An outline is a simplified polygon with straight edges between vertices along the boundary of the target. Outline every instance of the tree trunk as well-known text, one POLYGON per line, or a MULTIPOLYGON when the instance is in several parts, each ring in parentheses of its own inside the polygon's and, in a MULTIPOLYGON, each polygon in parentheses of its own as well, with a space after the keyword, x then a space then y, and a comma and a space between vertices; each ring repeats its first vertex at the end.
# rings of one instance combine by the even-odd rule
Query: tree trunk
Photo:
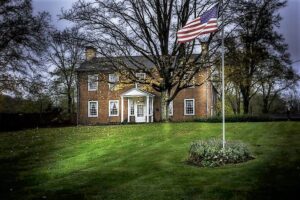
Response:
POLYGON ((236 107, 238 105, 234 102, 230 100, 229 99, 231 107, 234 114, 235 116, 237 113, 236 107))
POLYGON ((263 106, 262 111, 265 115, 266 114, 269 112, 269 105, 268 101, 269 103, 268 98, 263 98, 263 106))
POLYGON ((243 113, 245 114, 249 114, 249 108, 250 100, 248 96, 243 96, 243 113))
POLYGON ((68 96, 68 114, 71 114, 72 112, 72 98, 69 94, 68 96))
POLYGON ((169 101, 168 103, 169 94, 167 90, 166 91, 162 91, 161 94, 161 121, 166 122, 170 121, 169 120, 169 111, 168 113, 169 101))
POLYGON ((240 101, 238 101, 237 104, 237 115, 240 115, 240 111, 241 113, 240 108, 240 101))
POLYGON ((237 103, 236 101, 237 105, 237 111, 236 109, 237 115, 240 115, 241 111, 240 110, 240 99, 238 99, 237 103))
POLYGON ((72 96, 70 86, 67 90, 67 104, 68 108, 67 108, 69 116, 71 116, 72 110, 72 96))
POLYGON ((236 111, 239 116, 240 114, 240 110, 241 100, 240 93, 238 89, 236 89, 236 100, 237 110, 236 111))
POLYGON ((249 110, 250 98, 250 86, 246 85, 248 86, 241 86, 240 88, 242 96, 243 102, 243 114, 247 114, 245 115, 249 114, 249 110))

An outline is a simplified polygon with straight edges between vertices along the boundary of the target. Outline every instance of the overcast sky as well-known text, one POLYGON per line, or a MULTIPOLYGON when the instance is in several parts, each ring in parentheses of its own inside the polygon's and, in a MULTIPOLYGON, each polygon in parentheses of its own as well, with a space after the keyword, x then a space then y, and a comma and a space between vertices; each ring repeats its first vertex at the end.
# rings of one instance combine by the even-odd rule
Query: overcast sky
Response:
MULTIPOLYGON (((300 0, 288 0, 288 5, 280 11, 281 15, 283 18, 279 32, 283 34, 289 47, 289 51, 291 55, 292 62, 299 61, 299 62, 293 63, 294 68, 300 73, 300 4, 300 0)), ((66 21, 59 21, 57 17, 63 7, 64 10, 71 8, 72 4, 77 0, 33 0, 33 5, 35 13, 41 11, 46 11, 50 13, 52 17, 53 24, 60 29, 62 29, 70 23, 66 21)))

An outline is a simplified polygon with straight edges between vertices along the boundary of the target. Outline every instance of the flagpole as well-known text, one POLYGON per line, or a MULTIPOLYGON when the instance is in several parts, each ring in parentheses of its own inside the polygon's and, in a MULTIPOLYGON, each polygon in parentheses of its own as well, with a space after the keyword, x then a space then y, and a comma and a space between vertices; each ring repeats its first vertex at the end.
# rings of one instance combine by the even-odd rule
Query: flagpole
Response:
POLYGON ((222 139, 223 150, 225 150, 225 142, 226 144, 225 135, 225 92, 224 69, 224 9, 223 0, 222 1, 222 24, 223 22, 222 31, 222 63, 222 131, 223 141, 222 139))

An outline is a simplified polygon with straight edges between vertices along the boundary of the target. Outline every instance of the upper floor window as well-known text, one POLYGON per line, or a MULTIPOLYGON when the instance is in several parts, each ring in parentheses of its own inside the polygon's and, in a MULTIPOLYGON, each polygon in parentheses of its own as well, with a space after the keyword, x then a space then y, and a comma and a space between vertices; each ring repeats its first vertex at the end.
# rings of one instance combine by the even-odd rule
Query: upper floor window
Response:
POLYGON ((88 91, 96 91, 98 87, 98 75, 96 74, 92 75, 88 75, 88 91))
POLYGON ((146 76, 146 74, 144 73, 137 73, 135 74, 137 79, 138 80, 142 81, 145 80, 146 76))
MULTIPOLYGON (((144 81, 146 78, 146 73, 137 73, 135 74, 137 81, 144 81)), ((136 83, 136 89, 139 85, 139 83, 136 83)))
POLYGON ((195 113, 195 103, 194 99, 184 99, 184 115, 194 115, 195 113))
POLYGON ((109 116, 118 116, 119 114, 119 101, 117 100, 110 100, 109 103, 109 116))
POLYGON ((119 81, 119 77, 118 74, 114 74, 116 73, 112 74, 109 74, 109 89, 113 89, 118 81, 119 81))
POLYGON ((88 117, 98 117, 98 101, 88 101, 88 117))
POLYGON ((168 110, 169 114, 168 112, 169 116, 173 116, 173 102, 172 100, 169 104, 168 110))

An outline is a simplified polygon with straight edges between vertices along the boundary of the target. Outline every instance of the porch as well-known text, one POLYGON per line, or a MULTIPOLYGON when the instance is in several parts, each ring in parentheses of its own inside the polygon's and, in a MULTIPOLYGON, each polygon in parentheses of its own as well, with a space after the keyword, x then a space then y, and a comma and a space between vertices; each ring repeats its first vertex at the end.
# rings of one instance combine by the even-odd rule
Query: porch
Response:
POLYGON ((144 122, 148 123, 154 121, 153 113, 153 109, 154 95, 145 91, 141 90, 137 88, 134 88, 129 90, 122 94, 121 95, 121 122, 125 121, 124 120, 124 99, 128 99, 128 107, 127 105, 128 112, 127 110, 128 116, 128 122, 142 123, 144 122))

